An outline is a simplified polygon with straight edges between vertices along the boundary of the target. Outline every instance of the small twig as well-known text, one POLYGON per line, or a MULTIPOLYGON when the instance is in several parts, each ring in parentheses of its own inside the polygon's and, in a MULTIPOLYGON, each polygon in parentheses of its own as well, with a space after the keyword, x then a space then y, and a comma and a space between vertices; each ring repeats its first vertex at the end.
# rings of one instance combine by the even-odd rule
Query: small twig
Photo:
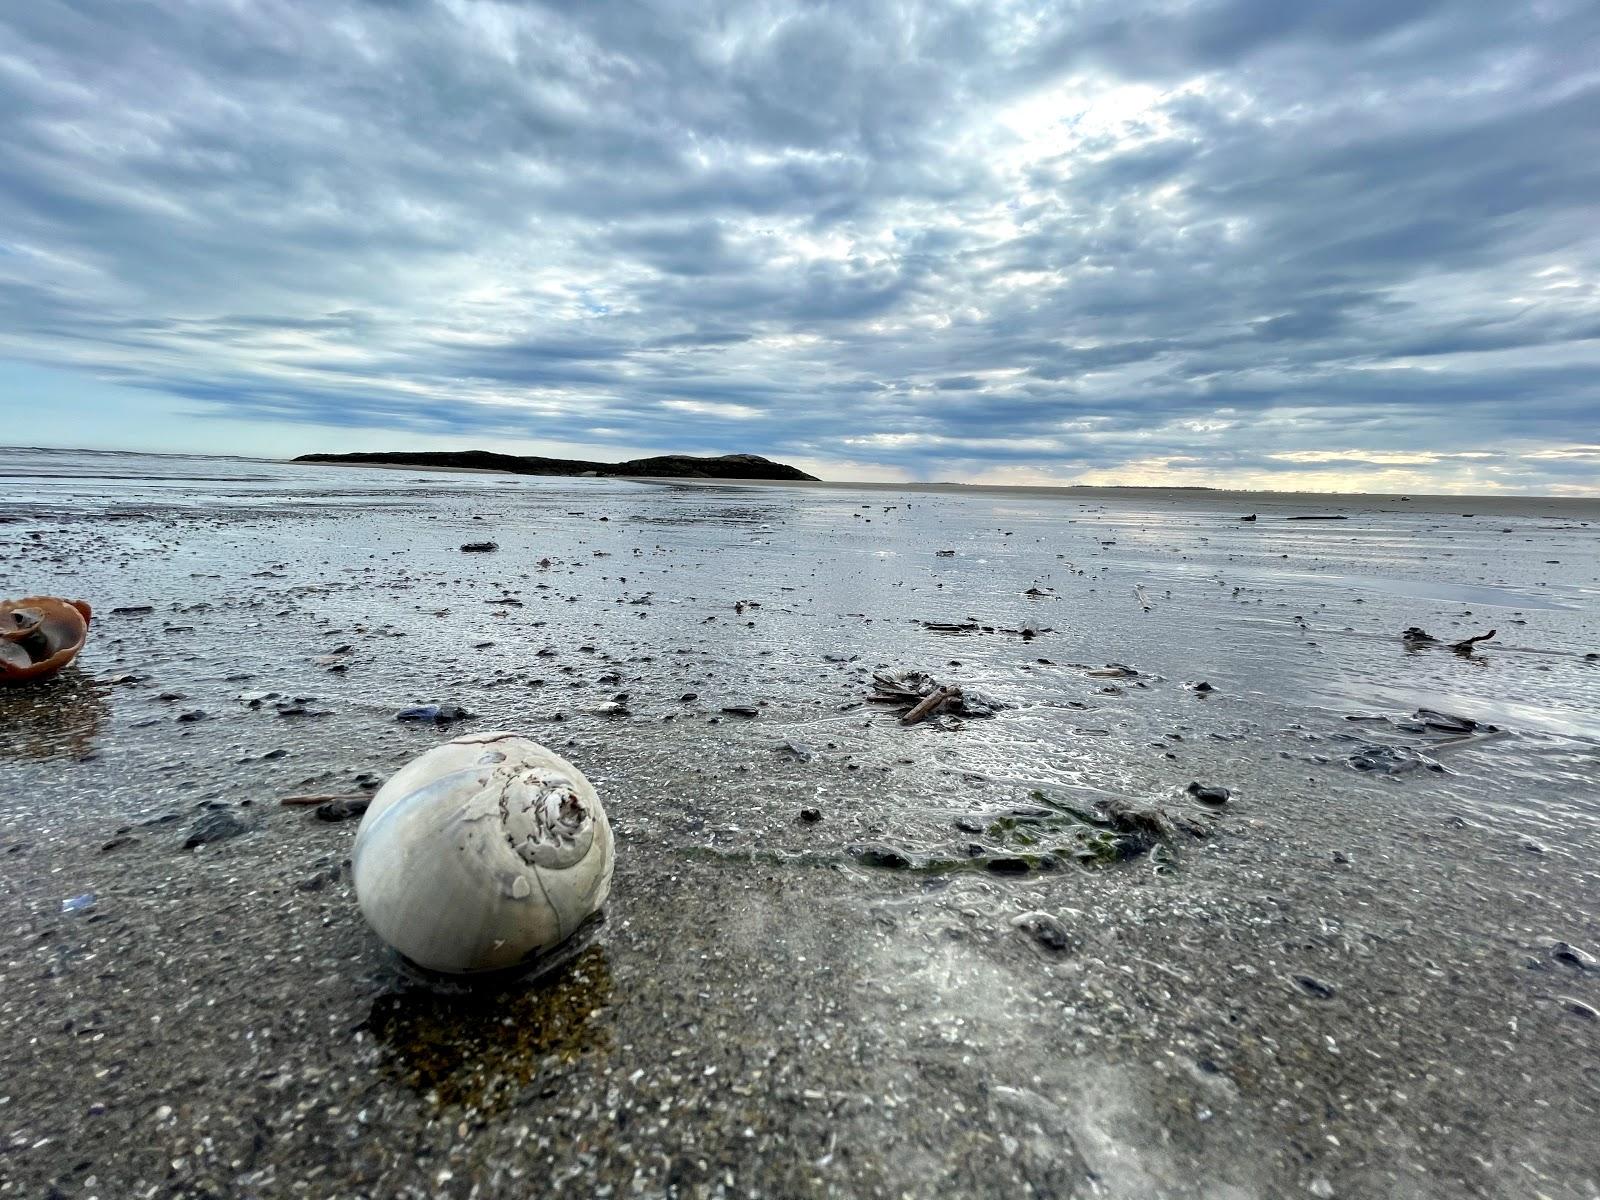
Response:
POLYGON ((1496 630, 1492 629, 1486 633, 1470 637, 1452 644, 1449 648, 1454 652, 1460 654, 1469 654, 1475 644, 1492 639, 1496 636, 1496 630))
POLYGON ((282 797, 279 802, 281 806, 310 806, 337 801, 353 800, 369 798, 372 793, 362 792, 360 793, 332 794, 299 794, 282 797))

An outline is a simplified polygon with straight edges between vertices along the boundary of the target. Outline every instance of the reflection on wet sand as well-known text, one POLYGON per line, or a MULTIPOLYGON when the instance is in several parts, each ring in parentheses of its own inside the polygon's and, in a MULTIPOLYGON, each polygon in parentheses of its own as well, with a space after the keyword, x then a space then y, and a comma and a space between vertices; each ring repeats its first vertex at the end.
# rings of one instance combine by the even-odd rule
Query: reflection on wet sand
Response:
POLYGON ((572 1062, 587 1051, 607 1048, 608 1036, 598 1016, 611 999, 611 975, 603 947, 592 946, 557 974, 514 986, 448 993, 411 983, 381 995, 373 1004, 365 1028, 392 1052, 390 1066, 401 1082, 443 1106, 468 1105, 484 1112, 508 1105, 517 1091, 553 1066, 572 1062))
POLYGON ((109 713, 109 689, 72 667, 54 678, 30 685, 0 690, 0 758, 38 762, 59 759, 82 759, 90 753, 109 713))

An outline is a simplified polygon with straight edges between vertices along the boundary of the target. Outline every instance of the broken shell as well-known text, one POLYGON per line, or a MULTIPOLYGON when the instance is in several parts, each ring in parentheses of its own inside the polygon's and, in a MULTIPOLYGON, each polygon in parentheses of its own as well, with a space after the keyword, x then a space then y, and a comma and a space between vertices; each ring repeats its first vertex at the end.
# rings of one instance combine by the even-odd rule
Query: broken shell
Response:
POLYGON ((91 613, 90 605, 83 601, 69 601, 52 597, 30 597, 14 601, 0 601, 0 685, 33 681, 52 676, 72 661, 84 646, 91 613))
POLYGON ((402 767, 375 795, 359 827, 353 851, 353 880, 361 912, 378 935, 411 962, 433 971, 456 974, 492 971, 518 966, 561 944, 603 905, 609 894, 614 862, 610 824, 591 784, 576 767, 539 744, 511 732, 470 733, 430 750, 402 767))

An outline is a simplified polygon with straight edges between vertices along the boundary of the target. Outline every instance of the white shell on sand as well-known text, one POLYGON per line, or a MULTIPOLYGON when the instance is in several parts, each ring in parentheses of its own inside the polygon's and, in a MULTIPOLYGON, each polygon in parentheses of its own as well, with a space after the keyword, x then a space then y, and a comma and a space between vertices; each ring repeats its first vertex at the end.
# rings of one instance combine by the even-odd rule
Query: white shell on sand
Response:
POLYGON ((467 973, 510 968, 561 943, 603 905, 609 894, 614 862, 610 824, 591 784, 576 767, 541 745, 511 732, 465 734, 410 761, 382 786, 362 819, 353 850, 354 883, 361 912, 379 936, 413 963, 440 973, 467 973))

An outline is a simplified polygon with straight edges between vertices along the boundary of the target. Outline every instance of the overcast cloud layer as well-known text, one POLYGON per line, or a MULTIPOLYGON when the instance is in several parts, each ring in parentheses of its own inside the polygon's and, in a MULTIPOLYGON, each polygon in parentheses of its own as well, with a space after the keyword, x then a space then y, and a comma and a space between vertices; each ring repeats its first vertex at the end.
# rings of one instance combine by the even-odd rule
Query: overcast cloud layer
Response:
POLYGON ((145 444, 228 449, 289 451, 435 445, 571 450, 607 457, 659 450, 762 452, 837 477, 1600 492, 1600 5, 1590 0, 1455 4, 1409 0, 928 4, 690 4, 146 0, 29 0, 0 6, 0 350, 15 392, 39 365, 66 370, 109 429, 138 424, 145 444))

